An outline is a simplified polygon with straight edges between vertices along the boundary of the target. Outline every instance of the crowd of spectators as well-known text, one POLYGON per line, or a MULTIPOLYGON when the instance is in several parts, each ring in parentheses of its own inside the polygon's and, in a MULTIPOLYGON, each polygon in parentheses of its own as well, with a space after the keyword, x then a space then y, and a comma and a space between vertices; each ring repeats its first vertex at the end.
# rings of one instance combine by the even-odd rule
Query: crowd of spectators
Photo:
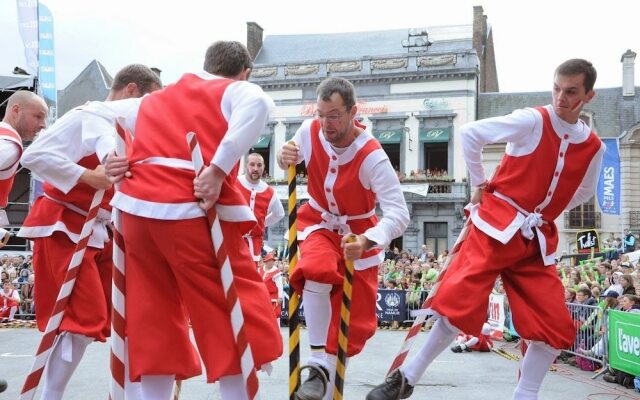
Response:
POLYGON ((5 313, 8 315, 0 319, 0 322, 7 322, 17 316, 26 319, 31 319, 35 318, 34 283, 35 276, 33 271, 32 256, 14 255, 2 254, 0 257, 0 288, 0 309, 5 308, 9 298, 16 299, 19 303, 18 308, 15 313, 5 313))

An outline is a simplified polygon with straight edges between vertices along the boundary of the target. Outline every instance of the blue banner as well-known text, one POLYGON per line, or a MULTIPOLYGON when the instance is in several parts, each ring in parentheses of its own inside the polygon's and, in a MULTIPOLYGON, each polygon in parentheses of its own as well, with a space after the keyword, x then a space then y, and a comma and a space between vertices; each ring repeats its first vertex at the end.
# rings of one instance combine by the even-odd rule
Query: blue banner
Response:
POLYGON ((376 310, 378 321, 403 321, 407 319, 406 292, 403 290, 383 289, 379 289, 377 295, 377 305, 376 310))
POLYGON ((49 117, 53 120, 57 119, 57 95, 55 71, 54 29, 53 24, 53 18, 49 9, 43 4, 39 2, 38 7, 39 35, 39 81, 42 94, 50 109, 49 117))
POLYGON ((618 148, 618 142, 617 138, 604 138, 603 141, 607 147, 604 155, 597 188, 597 196, 600 207, 604 214, 620 215, 620 187, 621 183, 620 172, 620 160, 618 148))

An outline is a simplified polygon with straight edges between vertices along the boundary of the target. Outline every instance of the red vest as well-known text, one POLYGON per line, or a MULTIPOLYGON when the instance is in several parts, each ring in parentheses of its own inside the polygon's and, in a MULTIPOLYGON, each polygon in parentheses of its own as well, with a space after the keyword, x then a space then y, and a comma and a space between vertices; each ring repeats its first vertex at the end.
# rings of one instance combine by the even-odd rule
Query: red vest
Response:
POLYGON ((255 237, 263 237, 265 228, 265 220, 269 210, 269 206, 272 199, 275 194, 275 190, 271 187, 262 182, 264 185, 259 184, 255 187, 248 187, 244 185, 243 178, 239 177, 236 181, 236 186, 244 198, 254 214, 257 220, 257 223, 248 235, 255 237), (265 190, 259 191, 263 186, 265 190))
POLYGON ((6 207, 8 203, 8 198, 13 185, 16 167, 22 154, 23 150, 22 141, 19 135, 13 130, 0 126, 0 140, 7 140, 15 143, 19 150, 19 156, 15 163, 0 172, 8 175, 11 170, 15 170, 9 176, 2 179, 0 179, 0 208, 6 207))
MULTIPOLYGON (((44 193, 48 196, 56 200, 70 204, 86 212, 88 212, 96 190, 87 184, 83 183, 78 183, 66 194, 46 181, 43 186, 44 193)), ((95 153, 79 160, 77 164, 89 170, 94 170, 100 163, 95 153)), ((104 192, 105 193, 102 201, 99 207, 110 212, 111 208, 109 204, 114 193, 113 186, 104 192)), ((32 222, 30 225, 37 225, 32 222)))
POLYGON ((13 296, 16 291, 13 289, 8 293, 8 297, 4 297, 3 300, 3 307, 12 308, 10 307, 18 306, 19 302, 14 299, 13 296))
POLYGON ((278 300, 278 288, 273 279, 281 274, 281 273, 277 267, 273 271, 267 272, 263 274, 263 280, 266 286, 272 300, 278 300))
MULTIPOLYGON (((337 164, 337 156, 328 154, 321 141, 320 122, 314 119, 310 127, 311 156, 304 155, 308 174, 311 178, 307 188, 311 199, 324 210, 328 211, 337 216, 356 216, 370 213, 376 206, 376 194, 362 185, 359 176, 364 160, 373 152, 381 149, 380 143, 372 138, 364 143, 351 160, 341 165, 337 164)), ((310 205, 311 201, 299 208, 297 226, 299 231, 303 231, 307 228, 323 222, 322 213, 310 205)), ((375 226, 378 221, 374 211, 369 217, 346 220, 353 234, 362 234, 368 229, 375 226)), ((363 253, 361 260, 378 254, 381 250, 375 248, 363 253)), ((365 127, 356 122, 361 129, 365 127)))
MULTIPOLYGON (((501 161, 499 169, 491 182, 492 190, 511 199, 521 208, 529 213, 536 212, 542 214, 545 223, 539 228, 546 240, 546 256, 554 254, 558 243, 558 232, 554 221, 566 208, 583 180, 591 161, 601 148, 602 143, 595 133, 591 132, 586 140, 580 143, 568 143, 569 136, 561 132, 556 132, 553 127, 547 109, 540 107, 536 109, 542 116, 543 125, 541 137, 537 147, 532 153, 521 156, 512 156, 506 153, 501 161)), ((478 209, 478 215, 491 226, 503 232, 519 212, 511 205, 490 193, 485 193, 478 209)))
MULTIPOLYGON (((193 170, 149 163, 138 163, 148 159, 159 157, 191 162, 191 153, 185 137, 188 132, 195 132, 206 164, 208 165, 225 135, 228 126, 221 109, 221 101, 227 87, 235 81, 228 79, 203 79, 193 74, 185 74, 179 81, 161 91, 154 92, 143 99, 138 112, 135 130, 136 135, 132 145, 130 159, 133 178, 124 180, 120 189, 122 193, 137 199, 155 203, 193 203, 198 201, 193 195, 193 182, 195 175, 193 170)), ((237 177, 238 165, 236 164, 224 182, 218 204, 232 206, 245 204, 244 200, 234 184, 237 177)), ((253 220, 246 228, 247 232, 254 225, 253 220)))

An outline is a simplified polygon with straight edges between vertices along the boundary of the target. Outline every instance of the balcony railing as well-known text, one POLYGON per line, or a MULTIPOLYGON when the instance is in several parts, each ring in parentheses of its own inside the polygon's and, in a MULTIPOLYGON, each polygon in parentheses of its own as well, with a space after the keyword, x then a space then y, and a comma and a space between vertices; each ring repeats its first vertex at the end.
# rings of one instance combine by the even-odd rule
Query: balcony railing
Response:
MULTIPOLYGON (((401 187, 408 201, 419 202, 464 202, 468 201, 468 184, 465 182, 458 182, 437 180, 439 181, 425 181, 421 182, 415 181, 405 181, 401 183, 401 187)), ((276 192, 278 198, 285 202, 288 198, 288 186, 283 182, 273 182, 270 183, 276 192)), ((307 191, 306 178, 299 178, 296 185, 297 199, 303 201, 309 198, 307 191)))
POLYGON ((599 229, 601 228, 601 212, 593 211, 569 211, 564 213, 564 219, 565 217, 564 225, 566 229, 588 229, 592 228, 599 229))

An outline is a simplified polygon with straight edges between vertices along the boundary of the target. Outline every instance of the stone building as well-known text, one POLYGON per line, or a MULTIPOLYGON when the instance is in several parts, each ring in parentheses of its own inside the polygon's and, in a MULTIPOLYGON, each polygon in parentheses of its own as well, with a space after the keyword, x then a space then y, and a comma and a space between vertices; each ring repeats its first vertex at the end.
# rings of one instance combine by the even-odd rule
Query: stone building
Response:
MULTIPOLYGON (((254 22, 247 23, 247 47, 255 58, 251 81, 261 86, 275 101, 276 109, 254 150, 264 156, 270 179, 275 183, 282 199, 286 199, 285 172, 280 170, 275 163, 276 151, 293 136, 303 120, 313 116, 316 98, 315 89, 322 80, 330 76, 346 77, 355 85, 358 97, 358 116, 380 142, 387 153, 400 178, 411 215, 411 223, 405 234, 394 243, 398 247, 417 251, 423 242, 436 254, 451 247, 462 227, 464 206, 468 200, 467 174, 456 132, 465 123, 477 119, 478 92, 498 89, 492 31, 481 6, 473 8, 473 23, 467 25, 437 26, 370 32, 263 36, 263 29, 254 22)), ((281 221, 280 225, 270 230, 267 241, 272 246, 282 244, 286 221, 281 221)), ((304 178, 299 191, 304 195, 304 178)))

